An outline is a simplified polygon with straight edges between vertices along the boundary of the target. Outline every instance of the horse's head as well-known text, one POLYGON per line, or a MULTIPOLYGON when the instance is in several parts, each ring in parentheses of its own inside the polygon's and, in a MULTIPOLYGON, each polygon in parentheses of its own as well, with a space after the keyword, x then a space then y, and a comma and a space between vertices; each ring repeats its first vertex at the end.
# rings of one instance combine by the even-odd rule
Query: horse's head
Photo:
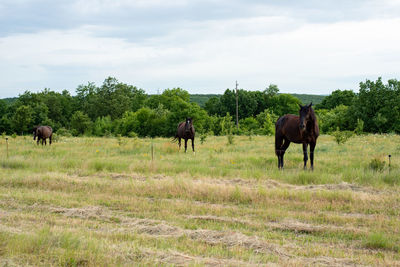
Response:
POLYGON ((192 125, 192 118, 188 117, 187 116, 185 123, 185 131, 186 133, 190 132, 192 125))
POLYGON ((33 128, 33 140, 35 140, 37 135, 37 130, 38 126, 34 127, 33 128))
POLYGON ((306 126, 309 120, 310 121, 312 118, 312 114, 313 112, 311 107, 312 105, 312 103, 308 104, 310 105, 306 105, 304 106, 300 105, 300 108, 299 112, 300 116, 300 124, 299 126, 301 131, 305 131, 306 130, 306 126))

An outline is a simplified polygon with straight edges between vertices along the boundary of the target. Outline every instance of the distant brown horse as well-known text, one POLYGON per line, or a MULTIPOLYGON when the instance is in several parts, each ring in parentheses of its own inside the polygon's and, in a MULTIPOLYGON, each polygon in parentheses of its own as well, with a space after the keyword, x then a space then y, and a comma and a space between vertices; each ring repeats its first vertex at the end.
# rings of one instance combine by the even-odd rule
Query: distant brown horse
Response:
POLYGON ((314 155, 314 151, 319 133, 319 129, 316 117, 312 107, 312 103, 308 104, 310 105, 300 106, 300 116, 289 114, 283 116, 278 119, 276 123, 275 142, 275 152, 278 158, 278 168, 283 169, 284 164, 284 160, 283 160, 285 152, 291 142, 303 144, 304 162, 304 169, 306 169, 307 159, 308 161, 307 150, 308 143, 310 146, 310 156, 311 168, 313 171, 314 155))
POLYGON ((181 146, 181 139, 184 139, 185 141, 185 154, 187 150, 187 143, 188 139, 191 139, 192 141, 192 146, 193 152, 195 152, 194 147, 195 130, 192 122, 192 118, 185 118, 187 119, 183 122, 180 122, 177 128, 177 132, 173 140, 177 140, 178 139, 179 146, 179 150, 181 146))
POLYGON ((39 145, 39 141, 42 140, 42 146, 44 142, 45 146, 46 144, 46 139, 49 138, 49 143, 51 146, 52 140, 53 129, 49 126, 38 126, 33 128, 33 140, 35 140, 37 136, 37 145, 39 145))

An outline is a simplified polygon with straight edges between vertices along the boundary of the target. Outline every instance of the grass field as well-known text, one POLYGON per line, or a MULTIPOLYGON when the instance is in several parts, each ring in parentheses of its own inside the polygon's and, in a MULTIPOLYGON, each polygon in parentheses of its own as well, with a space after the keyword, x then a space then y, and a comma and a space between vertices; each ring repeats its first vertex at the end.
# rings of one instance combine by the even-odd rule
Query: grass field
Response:
POLYGON ((278 171, 272 137, 235 137, 233 145, 227 145, 227 137, 208 137, 204 144, 196 143, 196 154, 179 152, 170 139, 82 138, 62 138, 50 147, 36 146, 31 137, 9 138, 9 155, 7 159, 5 139, 0 140, 0 265, 9 266, 19 265, 90 266, 123 265, 223 265, 227 266, 256 265, 325 265, 329 266, 356 265, 400 265, 400 135, 368 135, 353 138, 343 145, 337 145, 331 136, 321 136, 316 148, 315 171, 302 171, 302 146, 291 144, 286 155, 284 171, 278 171), (374 160, 385 163, 382 169, 373 169, 369 164, 374 160), (391 168, 388 167, 388 154, 392 155, 391 168), (153 161, 151 150, 152 143, 154 150, 153 161))

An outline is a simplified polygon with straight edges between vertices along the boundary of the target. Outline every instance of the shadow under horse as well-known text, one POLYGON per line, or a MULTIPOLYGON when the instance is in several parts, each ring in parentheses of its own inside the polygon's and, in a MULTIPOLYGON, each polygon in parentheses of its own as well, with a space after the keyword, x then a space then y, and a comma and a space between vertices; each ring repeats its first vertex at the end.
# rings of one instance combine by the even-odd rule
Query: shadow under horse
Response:
POLYGON ((181 144, 181 139, 184 139, 185 141, 185 154, 187 150, 187 143, 188 139, 191 139, 192 143, 192 149, 194 153, 195 151, 194 146, 195 130, 192 122, 192 118, 185 118, 187 119, 183 122, 178 123, 177 132, 173 140, 178 140, 179 148, 180 150, 181 144))
POLYGON ((34 141, 37 137, 37 144, 38 146, 41 139, 42 141, 42 146, 44 142, 45 146, 47 144, 46 141, 47 137, 49 139, 49 143, 51 146, 52 142, 52 137, 53 131, 51 127, 49 126, 37 126, 33 128, 33 139, 34 141))
POLYGON ((312 103, 304 106, 300 105, 299 116, 288 114, 281 117, 276 121, 275 142, 275 152, 278 158, 278 168, 283 170, 284 162, 284 155, 291 142, 301 144, 303 145, 304 161, 304 169, 306 169, 307 161, 308 160, 307 149, 308 145, 310 145, 310 156, 311 168, 313 171, 314 155, 314 151, 319 133, 319 129, 315 113, 312 107, 312 103))

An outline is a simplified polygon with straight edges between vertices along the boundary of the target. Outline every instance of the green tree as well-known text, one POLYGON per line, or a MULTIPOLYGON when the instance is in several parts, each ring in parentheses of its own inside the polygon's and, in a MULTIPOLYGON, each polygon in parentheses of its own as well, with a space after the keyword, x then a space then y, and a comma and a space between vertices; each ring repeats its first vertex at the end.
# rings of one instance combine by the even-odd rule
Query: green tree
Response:
POLYGON ((349 107, 344 105, 340 105, 330 110, 318 110, 317 115, 318 113, 318 121, 321 132, 326 133, 330 133, 339 129, 342 131, 347 130, 354 130, 356 125, 352 123, 351 113, 349 107))
POLYGON ((344 91, 338 90, 336 90, 331 93, 331 95, 325 97, 321 103, 316 106, 317 109, 332 109, 340 105, 351 106, 356 97, 356 95, 353 91, 349 90, 342 90, 344 91))
POLYGON ((270 111, 270 110, 267 109, 262 112, 258 114, 256 118, 258 122, 259 126, 259 134, 272 135, 275 133, 275 123, 278 118, 278 116, 277 116, 270 111))
POLYGON ((269 108, 273 111, 273 113, 279 115, 277 116, 281 116, 287 114, 296 114, 296 116, 299 112, 299 106, 302 102, 297 98, 289 94, 281 94, 274 96, 271 100, 271 105, 273 105, 269 108))
POLYGON ((205 103, 205 109, 209 115, 216 115, 220 114, 220 107, 221 105, 219 97, 214 97, 216 96, 212 97, 205 103))
POLYGON ((73 135, 80 135, 89 132, 91 128, 92 123, 90 119, 86 114, 81 111, 77 111, 72 115, 70 124, 71 124, 72 131, 73 135))
POLYGON ((33 111, 31 107, 26 105, 22 105, 17 108, 15 113, 13 117, 13 120, 14 130, 19 133, 23 134, 29 132, 32 127, 31 122, 32 124, 33 115, 33 111))
POLYGON ((387 84, 383 83, 381 78, 378 78, 375 82, 368 80, 360 83, 360 88, 358 96, 355 100, 353 105, 350 107, 352 116, 352 123, 355 125, 358 118, 364 121, 364 131, 369 132, 379 132, 384 133, 393 131, 400 132, 399 126, 400 124, 400 81, 394 80, 389 80, 387 84))

